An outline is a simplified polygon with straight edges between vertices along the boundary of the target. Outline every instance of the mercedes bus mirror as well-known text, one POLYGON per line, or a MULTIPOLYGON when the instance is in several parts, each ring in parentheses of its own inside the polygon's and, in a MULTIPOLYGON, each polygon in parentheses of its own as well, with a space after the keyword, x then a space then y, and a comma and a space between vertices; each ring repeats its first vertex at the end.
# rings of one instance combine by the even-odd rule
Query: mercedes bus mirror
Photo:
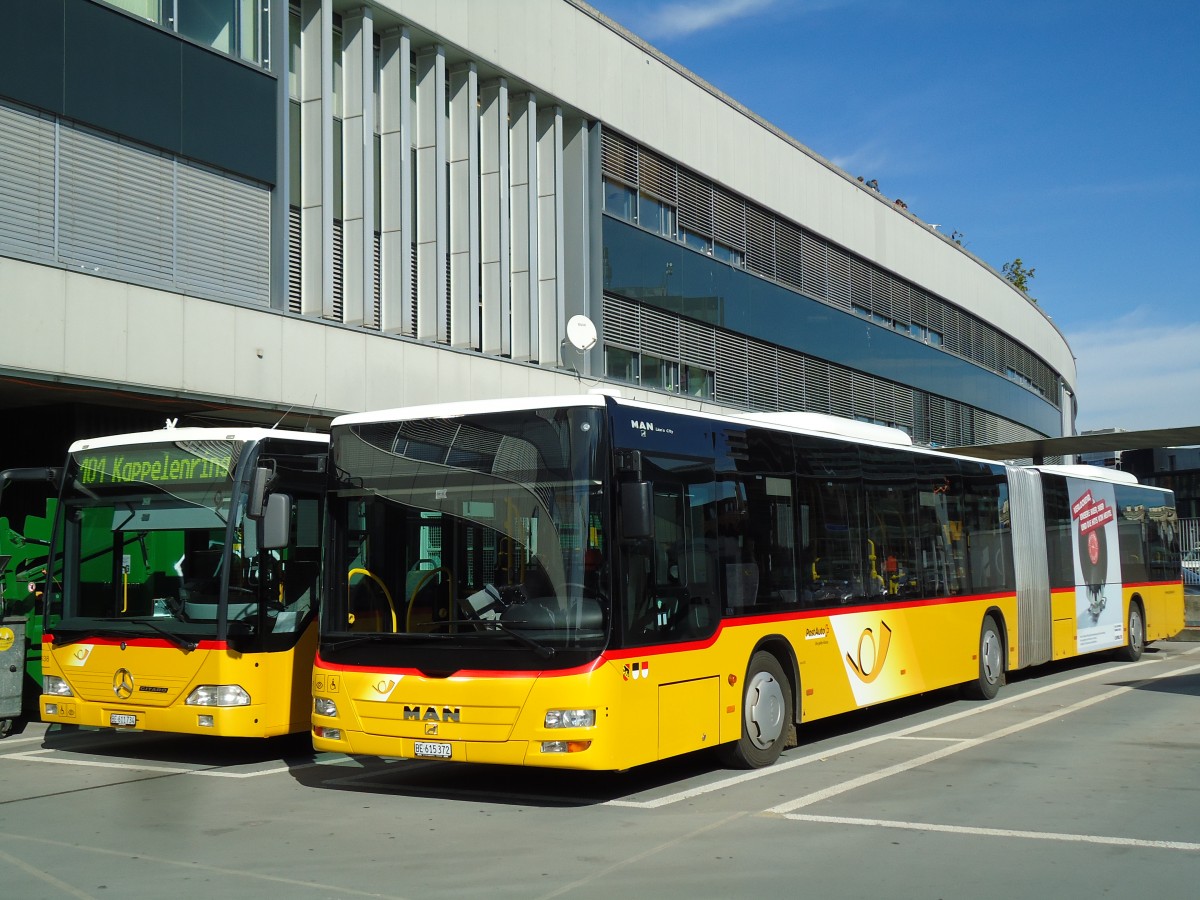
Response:
POLYGON ((286 548, 289 543, 292 504, 290 495, 275 493, 268 496, 264 505, 260 530, 260 550, 277 550, 286 548))
POLYGON ((621 483, 620 489, 623 535, 626 539, 641 539, 653 537, 653 498, 652 483, 643 481, 621 483))
POLYGON ((272 474, 270 469, 263 467, 259 467, 254 470, 252 478, 248 500, 247 516, 259 520, 263 517, 267 494, 267 486, 272 474))

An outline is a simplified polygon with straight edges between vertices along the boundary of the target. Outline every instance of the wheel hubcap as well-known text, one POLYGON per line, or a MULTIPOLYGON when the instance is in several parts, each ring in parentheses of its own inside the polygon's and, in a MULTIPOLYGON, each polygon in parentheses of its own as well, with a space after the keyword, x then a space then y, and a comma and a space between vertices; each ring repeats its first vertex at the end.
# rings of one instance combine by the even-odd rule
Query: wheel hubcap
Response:
POLYGON ((759 672, 754 675, 747 687, 745 716, 747 735, 756 747, 764 750, 769 748, 781 735, 785 726, 783 719, 785 706, 783 691, 780 683, 769 674, 764 672, 759 672))
POLYGON ((984 676, 990 684, 996 683, 1000 677, 1001 671, 1001 656, 998 636, 990 631, 984 634, 981 644, 981 659, 984 676))

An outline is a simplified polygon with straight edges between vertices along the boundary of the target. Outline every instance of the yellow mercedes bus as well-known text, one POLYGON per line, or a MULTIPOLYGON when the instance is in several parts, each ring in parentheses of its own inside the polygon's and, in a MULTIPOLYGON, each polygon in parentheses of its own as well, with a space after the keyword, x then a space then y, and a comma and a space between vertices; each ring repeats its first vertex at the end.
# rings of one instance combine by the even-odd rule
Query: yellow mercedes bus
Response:
POLYGON ((71 446, 63 474, 52 545, 44 582, 43 684, 39 710, 44 721, 72 725, 263 738, 307 729, 311 704, 310 681, 316 642, 320 546, 328 436, 236 426, 232 428, 177 428, 76 442, 71 446))
POLYGON ((776 761, 793 725, 953 684, 982 699, 994 696, 1010 670, 1100 650, 1137 660, 1147 641, 1171 636, 1183 626, 1183 599, 1173 496, 1098 468, 1011 467, 919 449, 896 429, 808 414, 717 416, 597 395, 438 405, 340 417, 332 425, 321 636, 313 679, 313 738, 319 751, 614 771, 713 746, 731 766, 760 767, 776 761))

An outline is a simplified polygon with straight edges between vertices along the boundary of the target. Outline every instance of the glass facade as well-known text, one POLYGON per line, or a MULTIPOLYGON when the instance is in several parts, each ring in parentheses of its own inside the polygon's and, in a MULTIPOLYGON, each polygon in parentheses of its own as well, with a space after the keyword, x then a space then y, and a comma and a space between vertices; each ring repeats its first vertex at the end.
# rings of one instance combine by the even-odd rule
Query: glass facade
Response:
MULTIPOLYGON (((809 354, 827 361, 942 397, 949 397, 1050 435, 1062 428, 1059 410, 1024 385, 936 347, 932 334, 925 341, 861 318, 768 281, 676 241, 669 241, 607 215, 603 221, 604 290, 680 316, 809 354)), ((644 370, 640 382, 650 387, 644 370)), ((620 377, 609 368, 609 377, 620 377)))
POLYGON ((269 67, 269 0, 101 0, 106 3, 167 30, 177 33, 203 46, 263 67, 269 67))

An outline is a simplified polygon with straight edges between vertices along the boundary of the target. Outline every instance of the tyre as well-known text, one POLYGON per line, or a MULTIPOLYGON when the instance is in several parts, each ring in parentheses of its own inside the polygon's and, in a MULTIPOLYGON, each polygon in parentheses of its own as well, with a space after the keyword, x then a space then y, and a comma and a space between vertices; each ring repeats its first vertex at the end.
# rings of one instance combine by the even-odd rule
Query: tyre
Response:
POLYGON ((1146 633, 1143 615, 1140 604, 1132 600, 1129 605, 1126 633, 1127 644, 1116 651, 1116 659, 1127 662, 1136 662, 1142 657, 1146 642, 1145 637, 1146 633))
POLYGON ((1002 635, 992 615, 986 615, 982 623, 979 642, 978 663, 978 675, 977 679, 964 685, 963 691, 970 699, 989 700, 995 697, 1004 682, 1004 657, 1002 635))
POLYGON ((771 653, 760 650, 753 655, 747 668, 743 696, 742 734, 738 740, 722 745, 719 749, 721 760, 730 767, 751 769, 769 766, 777 760, 783 750, 793 718, 792 689, 780 663, 771 653))

